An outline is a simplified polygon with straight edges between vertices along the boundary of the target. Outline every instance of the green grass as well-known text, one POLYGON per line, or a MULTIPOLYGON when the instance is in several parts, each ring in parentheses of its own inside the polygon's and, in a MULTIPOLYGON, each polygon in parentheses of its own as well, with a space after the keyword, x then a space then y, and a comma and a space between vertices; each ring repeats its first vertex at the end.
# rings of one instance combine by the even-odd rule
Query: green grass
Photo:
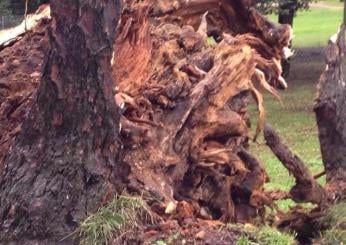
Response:
MULTIPOLYGON (((321 172, 323 168, 318 137, 317 127, 314 113, 313 112, 313 102, 316 91, 316 83, 323 68, 323 64, 321 58, 304 56, 293 60, 291 78, 288 82, 290 87, 285 91, 281 91, 282 103, 278 101, 269 94, 264 92, 264 97, 266 113, 266 122, 270 123, 276 130, 287 146, 304 161, 313 173, 321 172)), ((258 143, 251 143, 251 151, 263 161, 267 172, 270 178, 270 182, 265 185, 269 189, 279 189, 287 191, 294 185, 294 178, 288 174, 288 172, 265 144, 263 136, 258 139, 258 143)), ((253 128, 256 124, 257 114, 256 106, 252 105, 250 111, 253 128)), ((277 203, 282 210, 287 210, 292 203, 289 199, 277 203)), ((324 179, 322 177, 319 181, 323 183, 324 179)))
POLYGON ((331 245, 336 244, 346 244, 346 203, 345 201, 341 201, 341 202, 334 205, 328 209, 325 216, 320 219, 321 228, 322 227, 327 227, 327 229, 326 230, 322 232, 321 236, 317 242, 321 244, 331 245))
MULTIPOLYGON (((308 10, 299 11, 294 19, 293 27, 294 31, 294 35, 293 44, 294 47, 308 47, 325 46, 330 36, 337 32, 339 27, 342 22, 343 10, 343 4, 338 1, 334 0, 330 0, 328 1, 320 1, 314 5, 308 10)), ((278 17, 273 14, 269 16, 270 19, 276 21, 278 17)))
MULTIPOLYGON (((314 87, 309 84, 291 86, 287 92, 282 93, 283 104, 265 94, 265 105, 267 113, 266 121, 272 124, 285 143, 289 146, 291 150, 301 158, 308 166, 313 173, 319 172, 323 169, 320 151, 315 118, 312 109, 312 103, 314 95, 314 87)), ((275 157, 265 144, 263 138, 259 138, 259 144, 254 143, 251 148, 254 153, 261 158, 265 165, 266 170, 270 177, 270 181, 265 187, 275 189, 288 190, 294 185, 294 179, 283 166, 281 162, 275 157)), ((278 206, 286 210, 291 201, 281 201, 278 206)), ((251 114, 256 116, 255 111, 251 114)))
POLYGON ((149 224, 155 222, 149 208, 146 204, 142 197, 134 197, 119 195, 106 205, 102 207, 95 213, 90 215, 80 224, 79 235, 81 240, 79 244, 83 244, 87 245, 92 244, 96 245, 100 244, 101 245, 110 243, 115 238, 117 238, 123 234, 143 224, 149 224))
POLYGON ((289 245, 294 244, 294 237, 290 234, 282 232, 274 228, 268 226, 254 227, 253 226, 249 227, 241 225, 230 225, 230 228, 237 229, 235 230, 241 231, 240 235, 236 241, 236 245, 289 245))

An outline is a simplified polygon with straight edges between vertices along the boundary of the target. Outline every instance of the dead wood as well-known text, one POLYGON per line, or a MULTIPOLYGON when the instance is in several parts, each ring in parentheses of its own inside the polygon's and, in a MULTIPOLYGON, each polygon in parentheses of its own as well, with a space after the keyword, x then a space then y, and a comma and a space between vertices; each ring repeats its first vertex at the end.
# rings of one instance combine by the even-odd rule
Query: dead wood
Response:
POLYGON ((276 88, 286 86, 281 74, 280 60, 284 55, 283 51, 291 37, 291 30, 289 26, 276 25, 268 21, 252 8, 247 1, 217 1, 213 0, 199 1, 169 1, 160 0, 143 2, 126 1, 120 22, 119 35, 114 45, 113 64, 113 74, 118 80, 117 86, 118 94, 115 98, 127 123, 122 124, 121 131, 126 146, 124 150, 124 161, 131 166, 133 182, 142 183, 143 187, 157 193, 167 205, 181 201, 188 201, 193 205, 196 216, 207 219, 219 219, 223 221, 233 221, 248 222, 261 215, 264 205, 271 206, 272 200, 262 189, 267 177, 261 162, 246 150, 250 138, 247 108, 251 96, 255 99, 259 110, 259 117, 255 139, 263 127, 265 114, 262 95, 258 89, 258 85, 279 98, 276 88), (208 36, 213 36, 216 41, 216 45, 209 45, 207 41, 208 36), (143 129, 134 130, 134 124, 139 126, 143 129))
POLYGON ((346 153, 345 149, 346 145, 346 105, 345 52, 345 26, 342 26, 339 32, 330 39, 326 51, 326 68, 320 78, 318 85, 318 93, 315 100, 314 109, 316 116, 323 163, 325 168, 327 182, 326 187, 329 193, 333 195, 333 199, 346 197, 346 153))
MULTIPOLYGON (((263 218, 265 205, 276 209, 275 200, 291 197, 297 201, 310 201, 324 206, 325 194, 322 188, 318 185, 300 160, 290 155, 288 150, 283 147, 287 167, 296 177, 297 183, 290 193, 265 191, 263 186, 268 179, 262 162, 248 151, 249 142, 259 134, 263 128, 265 115, 261 87, 279 99, 277 88, 285 88, 287 84, 282 77, 281 60, 285 55, 284 51, 291 38, 290 26, 271 24, 245 1, 240 0, 168 1, 162 0, 130 1, 124 3, 112 59, 113 76, 118 80, 114 85, 114 100, 121 115, 119 128, 122 144, 118 157, 125 166, 130 166, 131 170, 127 180, 129 192, 145 190, 160 198, 163 204, 155 204, 162 217, 176 219, 181 223, 194 217, 225 221, 250 222, 258 217, 263 218), (247 108, 252 96, 257 104, 259 117, 256 135, 250 135, 250 123, 247 108), (212 45, 207 42, 211 35, 217 43, 212 45)), ((15 117, 17 121, 8 121, 5 116, 17 112, 24 116, 27 111, 23 106, 31 106, 37 87, 36 83, 26 95, 22 89, 15 97, 11 75, 5 74, 6 82, 0 83, 0 90, 7 93, 1 105, 1 118, 8 129, 0 129, 7 136, 0 139, 1 146, 0 163, 15 136, 21 128, 22 117, 15 117)), ((12 55, 30 42, 29 37, 43 36, 35 28, 32 33, 25 33, 23 39, 14 43, 11 48, 1 50, 2 54, 12 55)), ((54 116, 53 126, 58 128, 64 115, 60 113, 54 116)), ((35 59, 33 71, 43 62, 35 59)), ((12 61, 7 57, 3 64, 9 67, 12 61)), ((108 47, 97 47, 94 52, 101 52, 108 47)), ((18 63, 26 64, 26 58, 18 63)), ((52 76, 63 74, 55 74, 52 67, 52 76)))
POLYGON ((325 191, 316 181, 302 160, 297 156, 292 153, 287 146, 282 143, 280 138, 278 135, 270 125, 266 123, 264 130, 264 135, 266 143, 277 157, 295 178, 296 182, 295 186, 290 190, 290 196, 294 201, 299 202, 311 202, 319 205, 323 208, 327 203, 327 195, 325 191))

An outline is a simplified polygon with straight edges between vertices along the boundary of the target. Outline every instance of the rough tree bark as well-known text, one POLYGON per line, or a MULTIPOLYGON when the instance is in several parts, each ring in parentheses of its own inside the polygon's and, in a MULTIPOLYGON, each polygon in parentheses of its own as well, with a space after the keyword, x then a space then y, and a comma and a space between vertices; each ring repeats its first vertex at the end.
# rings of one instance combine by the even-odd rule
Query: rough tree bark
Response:
POLYGON ((346 83, 345 73, 346 71, 345 62, 345 26, 342 26, 340 31, 330 39, 326 52, 326 69, 320 78, 318 86, 318 94, 315 100, 314 111, 315 111, 318 126, 322 157, 325 169, 327 180, 327 188, 329 192, 334 194, 334 198, 339 197, 345 197, 346 193, 346 153, 345 149, 346 145, 346 83))
POLYGON ((23 245, 30 240, 38 241, 46 239, 42 244, 51 244, 73 231, 88 212, 93 210, 112 196, 116 189, 121 187, 122 177, 126 175, 127 168, 117 162, 120 144, 118 138, 119 118, 113 98, 113 83, 111 73, 112 44, 115 37, 115 28, 120 10, 119 1, 115 0, 96 1, 80 0, 51 0, 52 24, 48 31, 49 49, 44 62, 41 81, 37 94, 36 101, 5 161, 5 165, 0 178, 0 242, 13 241, 23 245))

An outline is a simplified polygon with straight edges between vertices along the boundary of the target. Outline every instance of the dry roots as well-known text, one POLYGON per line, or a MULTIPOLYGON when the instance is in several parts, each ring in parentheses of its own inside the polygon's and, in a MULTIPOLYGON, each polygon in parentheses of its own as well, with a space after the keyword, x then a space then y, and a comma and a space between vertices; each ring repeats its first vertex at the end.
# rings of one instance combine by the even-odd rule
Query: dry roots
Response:
POLYGON ((264 205, 272 204, 271 197, 262 191, 267 177, 261 162, 247 151, 250 124, 246 107, 252 95, 258 106, 259 116, 255 139, 263 127, 265 113, 263 105, 263 98, 258 88, 263 88, 279 98, 275 87, 287 87, 282 77, 280 61, 284 55, 284 49, 291 39, 291 30, 289 26, 274 25, 266 20, 243 1, 213 1, 159 1, 152 5, 150 1, 140 2, 128 1, 125 6, 121 21, 113 59, 114 75, 117 80, 117 93, 114 99, 121 110, 121 133, 124 144, 124 161, 131 166, 130 185, 139 190, 145 188, 163 198, 165 205, 173 205, 173 209, 166 207, 166 213, 174 213, 174 207, 178 201, 187 200, 193 207, 194 215, 208 219, 219 219, 223 221, 250 221, 262 213, 264 205), (217 41, 210 45, 211 37, 217 41))
MULTIPOLYGON (((284 25, 278 25, 268 22, 244 0, 167 1, 163 0, 124 1, 112 62, 116 93, 114 98, 121 114, 120 129, 123 145, 122 158, 132 169, 127 183, 130 191, 148 191, 161 199, 161 204, 152 206, 160 213, 180 220, 193 217, 226 221, 248 222, 264 214, 264 205, 275 207, 272 200, 290 196, 282 192, 264 192, 263 185, 268 179, 262 163, 248 151, 250 121, 246 108, 252 96, 260 112, 254 140, 263 129, 265 114, 262 95, 259 88, 266 90, 279 99, 277 88, 287 88, 286 82, 281 76, 281 59, 285 58, 285 50, 291 39, 291 27, 284 25)), ((1 43, 0 74, 0 169, 5 155, 11 145, 25 115, 32 103, 37 86, 39 68, 43 59, 43 32, 49 21, 41 18, 31 32, 18 41, 21 34, 11 41, 1 43)), ((275 133, 267 128, 268 144, 297 179, 297 184, 291 192, 290 197, 298 201, 311 201, 321 205, 325 204, 325 193, 308 172, 301 161, 296 159, 281 143, 275 133), (299 192, 306 183, 311 189, 321 191, 321 197, 299 192)))

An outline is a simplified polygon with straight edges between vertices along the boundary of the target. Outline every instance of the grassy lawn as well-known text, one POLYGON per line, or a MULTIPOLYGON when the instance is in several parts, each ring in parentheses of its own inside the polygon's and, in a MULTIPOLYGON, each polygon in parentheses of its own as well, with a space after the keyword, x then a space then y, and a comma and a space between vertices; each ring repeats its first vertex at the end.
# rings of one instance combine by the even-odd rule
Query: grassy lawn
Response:
MULTIPOLYGON (((315 118, 313 111, 313 101, 316 91, 316 83, 323 68, 323 63, 322 58, 319 54, 315 54, 305 50, 300 52, 307 52, 300 55, 293 60, 291 78, 289 81, 289 88, 285 91, 281 91, 282 99, 283 103, 281 103, 267 93, 265 93, 265 106, 267 114, 266 121, 272 124, 289 148, 301 158, 309 167, 313 173, 319 172, 323 169, 320 151, 315 118)), ((294 185, 294 178, 290 176, 282 164, 271 152, 264 142, 263 136, 258 141, 259 144, 253 143, 250 150, 257 155, 264 163, 271 180, 267 185, 268 188, 288 190, 294 185)), ((253 125, 255 125, 257 114, 256 107, 252 106, 250 111, 252 118, 253 125)), ((281 201, 277 204, 283 209, 287 210, 288 206, 293 203, 290 201, 281 201)))
MULTIPOLYGON (((309 10, 298 12, 294 20, 294 37, 293 42, 296 53, 292 60, 291 74, 289 80, 289 88, 285 91, 281 91, 283 103, 281 103, 265 92, 266 121, 272 124, 289 148, 305 162, 313 173, 318 173, 323 169, 317 132, 317 128, 315 118, 313 111, 313 102, 316 91, 316 84, 321 73, 324 68, 323 60, 323 56, 318 48, 310 48, 325 46, 329 37, 335 33, 342 21, 343 9, 343 4, 338 0, 325 0, 313 4, 309 10)), ((250 150, 257 155, 264 163, 271 180, 267 185, 267 188, 289 190, 294 184, 294 178, 290 176, 282 164, 271 152, 265 144, 263 138, 259 138, 259 144, 253 143, 250 150)), ((257 115, 256 107, 252 106, 250 109, 253 125, 255 125, 257 115)), ((279 207, 286 210, 292 201, 279 201, 279 207)), ((277 20, 277 16, 271 15, 268 17, 273 20, 277 20)), ((323 177, 319 181, 324 182, 323 177)))
MULTIPOLYGON (((325 46, 329 37, 335 33, 336 33, 339 27, 342 22, 343 10, 343 3, 337 0, 329 0, 327 1, 319 1, 313 4, 309 10, 299 11, 295 17, 293 26, 294 32, 294 36, 293 43, 294 47, 308 47, 325 46)), ((278 17, 274 15, 270 15, 269 19, 276 21, 278 17)))

